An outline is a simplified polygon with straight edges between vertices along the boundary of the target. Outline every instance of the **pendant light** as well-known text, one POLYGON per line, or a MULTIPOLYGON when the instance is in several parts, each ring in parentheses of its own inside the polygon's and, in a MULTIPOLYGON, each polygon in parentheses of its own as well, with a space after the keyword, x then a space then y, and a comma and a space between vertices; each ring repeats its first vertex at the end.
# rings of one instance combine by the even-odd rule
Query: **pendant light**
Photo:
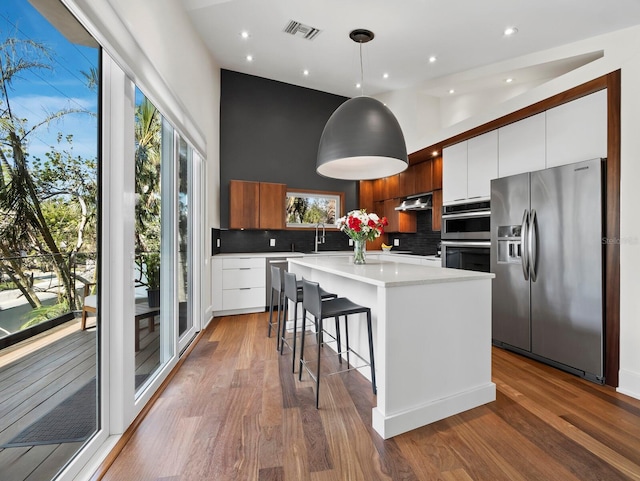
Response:
POLYGON ((324 128, 319 145, 316 170, 321 176, 347 180, 361 180, 381 178, 399 173, 409 167, 405 141, 399 123, 393 114, 384 104, 373 98, 364 96, 363 86, 362 44, 368 42, 374 38, 373 32, 363 29, 357 29, 350 32, 350 38, 360 45, 361 87, 361 96, 347 100, 332 114, 324 128))

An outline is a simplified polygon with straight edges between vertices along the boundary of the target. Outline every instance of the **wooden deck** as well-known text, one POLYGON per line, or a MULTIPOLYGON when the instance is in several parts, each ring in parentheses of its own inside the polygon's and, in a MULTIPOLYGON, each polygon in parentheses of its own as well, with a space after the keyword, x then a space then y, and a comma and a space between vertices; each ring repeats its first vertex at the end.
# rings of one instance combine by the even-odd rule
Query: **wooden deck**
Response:
MULTIPOLYGON (((79 318, 0 352, 0 446, 4 445, 31 424, 44 416, 96 376, 96 327, 81 331, 79 318)), ((82 445, 82 441, 56 444, 44 444, 33 446, 0 448, 0 480, 5 481, 44 481, 52 479, 82 445)), ((140 349, 136 354, 136 385, 141 385, 159 365, 159 329, 149 332, 148 322, 143 320, 140 327, 140 349)), ((89 318, 88 327, 95 326, 95 318, 89 318)))

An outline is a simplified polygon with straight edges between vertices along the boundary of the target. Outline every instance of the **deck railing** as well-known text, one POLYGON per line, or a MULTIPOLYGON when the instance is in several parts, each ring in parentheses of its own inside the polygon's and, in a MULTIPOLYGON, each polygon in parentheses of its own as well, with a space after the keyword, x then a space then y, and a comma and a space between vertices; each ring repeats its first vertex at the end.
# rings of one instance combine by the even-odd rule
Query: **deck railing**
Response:
POLYGON ((96 252, 70 252, 61 254, 64 264, 70 275, 73 287, 69 297, 56 269, 57 265, 53 254, 28 255, 24 253, 11 257, 0 257, 0 342, 0 348, 4 345, 13 343, 10 338, 18 337, 22 339, 37 331, 41 332, 47 326, 52 327, 74 317, 74 313, 82 306, 84 285, 96 282, 96 252))

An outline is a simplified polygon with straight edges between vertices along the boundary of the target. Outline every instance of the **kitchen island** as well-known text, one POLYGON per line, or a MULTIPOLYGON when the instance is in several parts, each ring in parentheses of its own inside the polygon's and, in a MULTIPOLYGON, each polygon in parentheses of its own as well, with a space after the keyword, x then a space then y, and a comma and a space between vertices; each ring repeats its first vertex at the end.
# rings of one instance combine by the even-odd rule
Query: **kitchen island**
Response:
MULTIPOLYGON (((375 430, 385 439, 495 400, 495 386, 491 381, 491 280, 494 274, 416 265, 380 260, 368 260, 366 265, 354 265, 350 256, 289 259, 289 270, 298 276, 318 282, 325 289, 372 309, 377 386, 377 406, 373 408, 372 424, 375 430)), ((368 353, 366 323, 349 316, 350 346, 366 357, 368 353)), ((359 370, 369 379, 369 368, 359 370)))

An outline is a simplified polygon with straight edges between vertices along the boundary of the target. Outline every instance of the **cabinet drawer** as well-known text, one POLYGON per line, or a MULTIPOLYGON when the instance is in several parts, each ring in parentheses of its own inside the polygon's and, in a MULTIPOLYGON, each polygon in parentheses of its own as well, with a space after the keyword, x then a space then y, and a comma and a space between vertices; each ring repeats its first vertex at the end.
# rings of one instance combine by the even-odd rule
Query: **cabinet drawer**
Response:
POLYGON ((223 310, 227 310, 246 309, 265 306, 265 287, 255 287, 257 288, 234 289, 224 290, 222 296, 222 306, 223 310))
POLYGON ((265 259, 262 257, 233 257, 223 259, 223 269, 250 268, 264 268, 265 264, 265 259))
POLYGON ((264 267, 259 269, 253 268, 224 269, 222 272, 222 285, 224 290, 250 287, 265 287, 266 283, 265 271, 264 267))

